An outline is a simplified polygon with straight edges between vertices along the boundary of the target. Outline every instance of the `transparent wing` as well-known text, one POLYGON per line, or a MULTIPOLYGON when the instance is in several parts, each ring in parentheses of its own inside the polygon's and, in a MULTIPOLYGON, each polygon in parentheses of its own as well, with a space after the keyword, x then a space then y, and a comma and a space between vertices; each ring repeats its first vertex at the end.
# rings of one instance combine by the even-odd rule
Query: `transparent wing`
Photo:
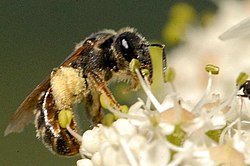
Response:
POLYGON ((219 39, 223 40, 223 41, 237 38, 250 36, 250 17, 248 17, 246 18, 233 26, 227 30, 219 36, 219 39))
POLYGON ((4 133, 5 136, 13 132, 21 132, 25 126, 34 120, 34 114, 33 110, 35 110, 38 100, 42 92, 47 90, 49 88, 50 84, 50 77, 48 76, 45 80, 38 85, 26 98, 18 108, 12 117, 9 124, 6 129, 4 133))
MULTIPOLYGON (((49 76, 39 84, 26 98, 18 108, 12 117, 4 133, 4 135, 7 135, 14 132, 18 132, 16 133, 22 132, 25 126, 34 121, 35 114, 34 113, 35 108, 36 110, 37 103, 42 92, 46 91, 49 89, 50 85, 50 76, 49 76)), ((77 49, 71 54, 67 57, 61 65, 63 66, 67 66, 71 64, 70 63, 78 58, 84 50, 86 46, 82 46, 77 49)))

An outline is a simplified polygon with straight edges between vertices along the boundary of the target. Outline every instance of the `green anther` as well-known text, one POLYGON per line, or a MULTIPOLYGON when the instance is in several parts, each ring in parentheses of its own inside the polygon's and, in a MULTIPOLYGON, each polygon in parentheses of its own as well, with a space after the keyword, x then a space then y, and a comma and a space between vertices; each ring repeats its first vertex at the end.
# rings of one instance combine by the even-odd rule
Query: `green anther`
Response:
POLYGON ((114 114, 113 113, 114 117, 114 121, 118 120, 120 117, 118 115, 114 114))
POLYGON ((144 77, 148 78, 150 75, 150 73, 148 69, 142 69, 141 72, 144 77))
POLYGON ((157 116, 153 115, 155 116, 151 116, 150 119, 151 123, 153 126, 157 126, 159 124, 159 120, 157 116))
POLYGON ((237 78, 236 83, 237 86, 241 86, 242 85, 246 82, 248 78, 248 74, 244 73, 246 72, 241 72, 237 78))
POLYGON ((112 107, 112 103, 110 101, 106 96, 107 95, 102 94, 101 93, 100 97, 99 101, 100 99, 100 103, 102 107, 102 108, 107 109, 110 107, 112 107))
POLYGON ((122 105, 120 106, 120 110, 122 113, 126 113, 127 114, 129 109, 127 105, 122 105))
POLYGON ((129 62, 129 67, 130 71, 135 72, 135 69, 139 69, 140 68, 140 64, 139 60, 135 59, 132 59, 130 63, 129 62))
POLYGON ((58 115, 58 119, 60 127, 65 128, 66 128, 66 126, 70 124, 72 120, 73 116, 73 114, 71 110, 67 109, 64 109, 60 111, 58 115))
POLYGON ((108 107, 108 103, 106 101, 105 95, 101 94, 100 97, 100 103, 102 107, 102 108, 107 109, 108 107))
POLYGON ((209 65, 206 65, 205 69, 207 72, 211 72, 211 74, 216 75, 219 73, 219 67, 216 66, 211 64, 207 64, 209 65))
POLYGON ((173 82, 175 78, 175 70, 171 67, 167 68, 167 69, 165 77, 165 81, 168 82, 173 82))
POLYGON ((105 115, 102 121, 102 124, 106 126, 111 126, 114 121, 115 121, 115 117, 114 114, 110 113, 109 113, 105 115))
MULTIPOLYGON (((127 114, 129 109, 127 105, 121 105, 120 108, 120 112, 127 114)), ((114 114, 114 120, 118 120, 120 117, 116 114, 114 114)))

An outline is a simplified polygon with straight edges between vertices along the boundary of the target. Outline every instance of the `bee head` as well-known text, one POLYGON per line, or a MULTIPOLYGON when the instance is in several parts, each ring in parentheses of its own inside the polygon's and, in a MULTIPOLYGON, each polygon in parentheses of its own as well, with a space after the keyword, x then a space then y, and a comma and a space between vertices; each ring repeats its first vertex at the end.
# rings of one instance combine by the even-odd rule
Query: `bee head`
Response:
POLYGON ((140 70, 143 69, 148 69, 149 71, 149 79, 151 82, 153 71, 152 63, 149 51, 149 45, 145 38, 138 34, 134 29, 130 28, 124 28, 118 32, 117 38, 116 38, 113 46, 116 53, 117 64, 119 69, 128 69, 128 66, 132 59, 136 59, 139 60, 140 64, 140 70))

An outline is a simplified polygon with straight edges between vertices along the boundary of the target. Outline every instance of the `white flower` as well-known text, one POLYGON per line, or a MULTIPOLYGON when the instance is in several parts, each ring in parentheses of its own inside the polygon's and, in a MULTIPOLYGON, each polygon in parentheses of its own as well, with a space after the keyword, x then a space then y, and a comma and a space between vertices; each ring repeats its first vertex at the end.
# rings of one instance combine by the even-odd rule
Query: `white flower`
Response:
POLYGON ((186 43, 172 51, 169 63, 176 69, 177 77, 170 85, 172 94, 168 94, 162 103, 159 102, 147 83, 142 77, 139 71, 135 70, 142 86, 148 98, 155 109, 150 108, 150 103, 140 100, 130 107, 127 114, 122 113, 110 107, 109 110, 120 117, 108 127, 101 124, 85 132, 82 137, 82 143, 80 151, 83 159, 77 161, 77 166, 87 165, 92 166, 150 166, 156 165, 163 166, 167 165, 172 166, 208 165, 210 166, 223 164, 242 165, 250 165, 250 132, 249 128, 250 120, 250 103, 249 99, 237 96, 239 89, 236 85, 236 75, 243 70, 249 73, 250 67, 248 59, 250 55, 249 44, 247 40, 225 43, 217 39, 219 35, 230 26, 234 21, 238 22, 245 15, 250 14, 245 1, 219 1, 219 11, 212 24, 204 29, 191 29, 187 32, 186 43), (210 73, 202 72, 203 66, 207 63, 214 64, 220 66, 220 75, 214 76, 210 73), (207 83, 207 88, 202 84, 207 83))
MULTIPOLYGON (((162 111, 164 103, 157 108, 161 110, 152 111, 140 100, 130 107, 129 111, 125 116, 120 118, 114 122, 108 127, 101 124, 91 130, 86 131, 82 137, 82 143, 80 153, 84 159, 76 163, 80 166, 83 163, 101 166, 126 165, 139 166, 168 165, 172 166, 183 165, 215 165, 215 163, 221 164, 231 162, 248 163, 250 157, 248 148, 250 136, 248 133, 242 131, 241 125, 246 125, 246 121, 241 121, 240 117, 236 117, 232 118, 232 114, 227 114, 232 111, 238 111, 233 109, 238 108, 239 102, 231 102, 239 99, 235 90, 226 100, 220 99, 219 95, 213 95, 211 92, 212 88, 212 78, 210 73, 208 86, 202 98, 189 111, 183 108, 184 101, 174 103, 166 110, 162 111), (229 161, 219 157, 212 155, 212 152, 223 154, 226 149, 226 146, 233 150, 233 153, 226 153, 226 157, 230 159, 234 154, 238 157, 229 161), (206 133, 217 130, 222 130, 221 134, 217 136, 210 136, 206 133), (230 141, 234 142, 233 146, 227 146, 226 142, 230 141), (175 153, 172 159, 170 153, 175 153), (218 138, 218 142, 213 140, 218 138)), ((141 84, 144 84, 144 91, 150 91, 149 95, 153 95, 150 89, 147 85, 145 81, 141 80, 141 84)), ((176 96, 171 97, 175 99, 168 98, 171 100, 177 100, 176 96)), ((154 100, 156 100, 155 96, 151 96, 154 100)))
POLYGON ((214 80, 215 83, 213 87, 216 91, 215 93, 220 93, 222 97, 227 96, 233 91, 233 84, 235 84, 235 79, 240 71, 244 71, 250 74, 250 67, 249 63, 250 51, 249 42, 250 44, 250 38, 238 39, 227 41, 222 41, 217 37, 229 28, 250 15, 250 8, 249 1, 227 0, 213 1, 218 4, 218 10, 211 23, 206 27, 200 27, 194 26, 186 31, 186 35, 184 38, 184 43, 180 46, 170 51, 168 55, 168 64, 176 69, 176 78, 175 82, 176 88, 181 97, 186 100, 197 101, 200 97, 207 82, 206 77, 206 73, 200 69, 206 64, 213 64, 220 67, 220 74, 214 80))
POLYGON ((81 159, 77 161, 77 166, 93 166, 93 162, 92 164, 91 160, 87 159, 81 159))
MULTIPOLYGON (((92 159, 90 160, 83 160, 82 162, 92 161, 94 165, 110 165, 108 166, 117 165, 154 165, 155 163, 159 163, 159 165, 166 165, 170 159, 170 155, 169 148, 165 142, 164 135, 173 133, 174 126, 164 122, 163 122, 156 126, 153 125, 150 119, 150 114, 148 111, 145 115, 145 110, 142 109, 142 104, 140 101, 131 106, 128 116, 135 115, 133 108, 138 109, 137 115, 145 118, 145 122, 143 119, 139 124, 138 119, 125 119, 121 118, 116 121, 109 127, 101 125, 85 132, 82 137, 82 143, 80 151, 83 157, 85 156, 92 159)), ((78 164, 79 166, 80 160, 78 164)))
POLYGON ((95 127, 94 129, 85 131, 82 137, 82 148, 89 152, 89 153, 93 153, 97 152, 101 142, 99 135, 99 132, 100 128, 95 127))
POLYGON ((156 165, 161 166, 167 165, 170 159, 170 152, 165 142, 161 140, 153 140, 153 141, 149 143, 141 149, 141 156, 139 161, 139 165, 144 166, 152 166, 156 165))

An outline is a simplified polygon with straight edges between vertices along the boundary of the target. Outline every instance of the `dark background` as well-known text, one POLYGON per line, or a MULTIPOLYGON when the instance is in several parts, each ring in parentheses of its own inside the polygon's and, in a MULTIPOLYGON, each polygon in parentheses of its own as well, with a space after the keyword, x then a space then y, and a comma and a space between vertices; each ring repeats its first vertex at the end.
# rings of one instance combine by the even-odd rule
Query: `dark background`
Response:
POLYGON ((113 0, 104 1, 100 0, 82 1, 84 0, 45 0, 41 1, 27 0, 2 0, 0 3, 0 63, 0 107, 1 118, 0 125, 0 165, 6 166, 23 165, 27 166, 32 165, 40 166, 45 165, 74 165, 78 158, 65 158, 52 155, 35 136, 35 130, 33 125, 29 125, 22 134, 13 134, 3 137, 3 133, 11 116, 22 101, 43 78, 49 74, 52 69, 62 62, 67 55, 71 53, 76 43, 82 40, 91 33, 107 28, 116 29, 126 26, 136 27, 140 33, 144 35, 150 41, 154 40, 161 41, 162 29, 168 18, 168 12, 172 5, 178 2, 188 2, 196 9, 198 13, 207 8, 215 7, 209 0, 171 1, 137 1, 133 0, 129 1, 113 0))

